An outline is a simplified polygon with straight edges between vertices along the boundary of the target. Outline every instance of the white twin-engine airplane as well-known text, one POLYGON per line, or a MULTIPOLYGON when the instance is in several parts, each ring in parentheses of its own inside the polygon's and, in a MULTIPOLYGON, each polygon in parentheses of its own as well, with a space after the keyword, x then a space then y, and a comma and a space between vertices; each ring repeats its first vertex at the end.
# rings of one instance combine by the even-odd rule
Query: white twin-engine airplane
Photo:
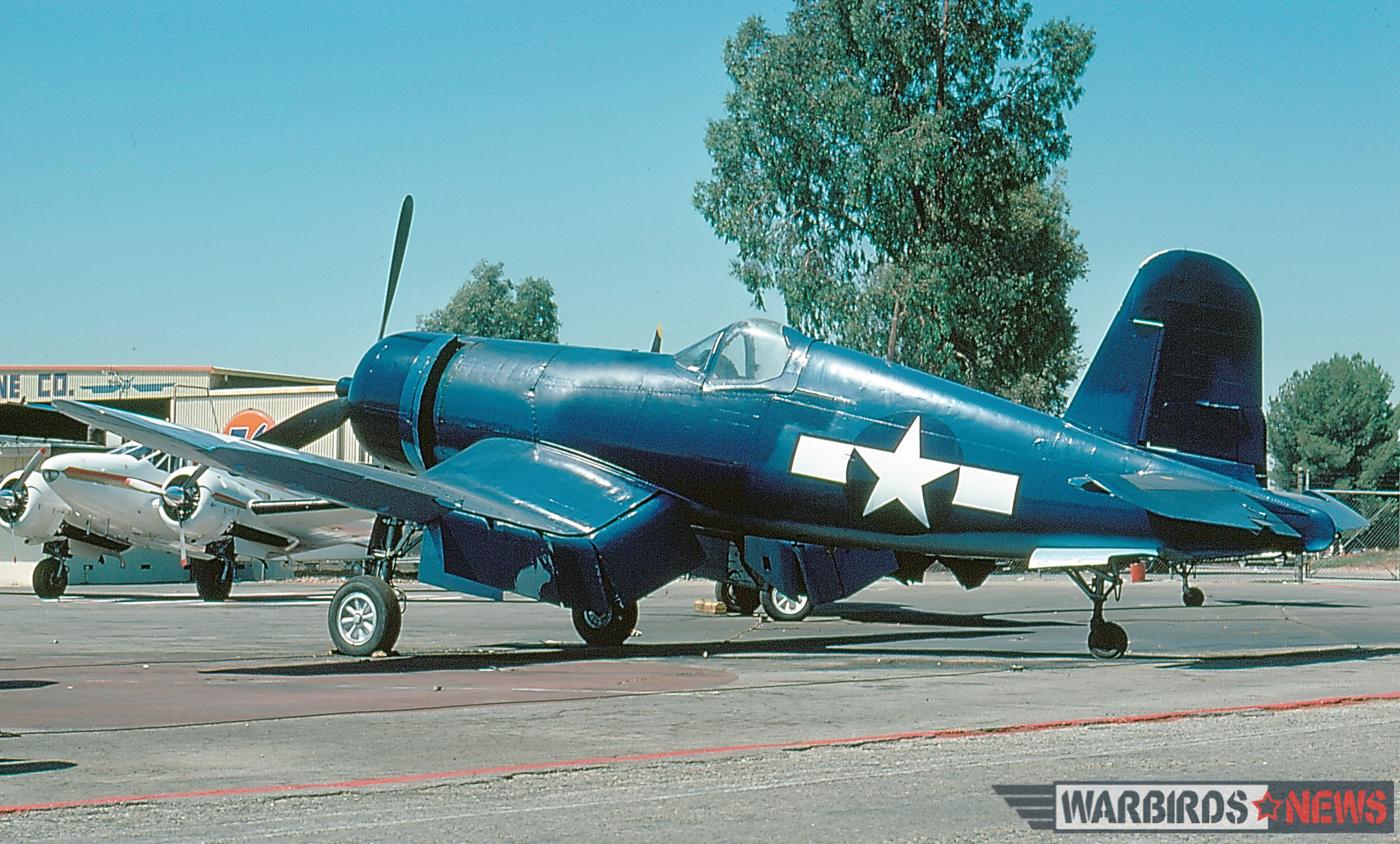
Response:
POLYGON ((0 480, 0 520, 27 544, 42 545, 45 555, 33 571, 33 589, 40 598, 57 598, 68 586, 68 560, 75 556, 92 559, 120 555, 132 547, 178 552, 204 600, 221 601, 229 595, 237 559, 311 561, 367 559, 376 521, 370 514, 213 469, 194 465, 134 442, 107 452, 49 456, 41 449, 24 469, 0 480))

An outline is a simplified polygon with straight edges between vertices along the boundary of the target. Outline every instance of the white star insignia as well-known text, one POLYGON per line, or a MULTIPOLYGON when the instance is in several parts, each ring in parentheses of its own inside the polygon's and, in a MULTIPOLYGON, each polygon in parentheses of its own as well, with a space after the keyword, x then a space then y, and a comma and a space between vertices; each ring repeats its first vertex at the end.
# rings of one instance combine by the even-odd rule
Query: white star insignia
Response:
POLYGON ((898 501, 926 528, 930 527, 923 492, 926 484, 943 477, 960 468, 957 464, 922 458, 921 447, 921 422, 917 415, 893 451, 855 445, 855 450, 876 474, 878 478, 864 509, 863 515, 867 515, 893 501, 898 501))

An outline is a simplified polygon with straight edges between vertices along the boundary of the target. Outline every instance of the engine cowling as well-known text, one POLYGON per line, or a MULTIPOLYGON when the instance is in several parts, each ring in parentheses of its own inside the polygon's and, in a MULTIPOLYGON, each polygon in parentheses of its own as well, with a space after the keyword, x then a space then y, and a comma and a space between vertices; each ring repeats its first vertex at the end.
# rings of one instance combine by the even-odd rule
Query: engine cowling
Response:
POLYGON ((194 544, 210 541, 226 534, 244 509, 231 502, 243 500, 223 475, 215 472, 198 473, 197 467, 187 467, 174 471, 165 481, 159 504, 161 518, 175 533, 183 529, 187 541, 194 544))
POLYGON ((6 476, 0 483, 0 522, 7 526, 16 535, 26 540, 47 539, 56 534, 69 509, 36 471, 21 484, 22 472, 16 471, 6 476))

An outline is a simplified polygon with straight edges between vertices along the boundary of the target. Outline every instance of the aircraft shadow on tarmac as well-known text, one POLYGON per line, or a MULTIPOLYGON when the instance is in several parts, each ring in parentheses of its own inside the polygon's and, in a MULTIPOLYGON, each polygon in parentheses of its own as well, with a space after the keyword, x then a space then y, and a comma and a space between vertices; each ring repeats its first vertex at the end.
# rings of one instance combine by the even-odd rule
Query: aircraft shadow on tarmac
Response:
POLYGON ((44 761, 34 761, 15 759, 0 758, 0 777, 18 775, 49 772, 77 767, 76 763, 56 760, 44 761))
POLYGON ((0 691, 25 690, 44 688, 49 686, 56 685, 58 681, 44 680, 0 680, 0 691))
MULTIPOLYGON (((913 642, 967 640, 1014 634, 1014 630, 986 630, 932 631, 923 630, 886 633, 770 638, 735 641, 719 640, 695 643, 655 644, 630 643, 619 647, 589 647, 581 644, 503 643, 490 646, 491 652, 420 654, 373 659, 336 658, 331 661, 260 666, 241 666, 203 670, 200 674, 260 676, 341 676, 379 674, 403 674, 440 671, 476 671, 570 663, 685 657, 816 655, 934 659, 967 657, 1003 661, 1057 659, 1098 662, 1082 650, 1060 651, 1019 649, 984 649, 912 646, 913 642)), ((1119 661, 1160 660, 1160 656, 1127 654, 1119 661)))
POLYGON ((1023 621, 1000 618, 990 618, 984 614, 960 614, 925 611, 897 605, 857 602, 839 602, 816 607, 813 612, 814 617, 835 617, 850 621, 885 624, 916 625, 981 629, 1011 629, 1034 628, 1049 626, 1082 626, 1082 622, 1058 621, 1023 621))
POLYGON ((75 599, 108 603, 178 603, 247 604, 312 603, 329 603, 330 593, 266 595, 244 595, 232 594, 222 602, 203 602, 195 593, 183 594, 97 592, 69 592, 57 600, 61 602, 71 601, 75 599))
POLYGON ((1247 607, 1259 606, 1264 607, 1339 609, 1349 609, 1360 608, 1364 605, 1348 603, 1340 603, 1325 601, 1287 601, 1240 599, 1216 599, 1212 602, 1219 605, 1225 605, 1247 607))
POLYGON ((1287 667, 1298 667, 1310 665, 1362 661, 1400 654, 1400 647, 1386 646, 1382 647, 1331 647, 1301 650, 1269 654, 1204 656, 1186 660, 1161 667, 1176 670, 1184 669, 1201 670, 1232 670, 1287 667))

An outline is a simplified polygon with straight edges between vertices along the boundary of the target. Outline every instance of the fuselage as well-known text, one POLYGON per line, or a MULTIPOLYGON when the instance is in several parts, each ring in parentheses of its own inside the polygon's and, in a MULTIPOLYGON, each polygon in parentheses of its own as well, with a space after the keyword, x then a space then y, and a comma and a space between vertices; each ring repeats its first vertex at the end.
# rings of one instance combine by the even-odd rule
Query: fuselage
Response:
POLYGON ((1142 509, 1082 484, 1087 475, 1162 472, 1244 486, 1258 497, 1260 487, 1078 429, 1063 420, 931 375, 807 338, 791 329, 750 321, 727 328, 702 361, 692 350, 670 355, 416 333, 391 336, 369 351, 352 381, 349 394, 356 433, 381 461, 422 472, 486 437, 510 437, 565 446, 611 463, 687 500, 702 530, 854 547, 888 548, 942 556, 1025 557, 1038 547, 1115 547, 1129 540, 1174 553, 1203 556, 1298 549, 1282 537, 1200 525, 1162 524, 1142 509), (753 356, 776 340, 786 356, 779 369, 769 362, 764 371, 738 372, 723 359, 727 343, 744 342, 753 356))

